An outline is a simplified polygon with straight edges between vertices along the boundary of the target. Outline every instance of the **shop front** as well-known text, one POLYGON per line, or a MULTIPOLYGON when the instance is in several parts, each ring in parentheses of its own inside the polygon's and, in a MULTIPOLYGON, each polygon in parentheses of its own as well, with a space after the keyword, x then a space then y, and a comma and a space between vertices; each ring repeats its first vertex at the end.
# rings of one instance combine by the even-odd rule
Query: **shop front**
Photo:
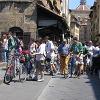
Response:
POLYGON ((60 41, 64 38, 63 35, 66 35, 68 33, 69 35, 68 30, 68 26, 65 19, 61 16, 46 8, 38 4, 37 5, 37 24, 38 36, 42 37, 49 36, 51 40, 56 41, 60 41))

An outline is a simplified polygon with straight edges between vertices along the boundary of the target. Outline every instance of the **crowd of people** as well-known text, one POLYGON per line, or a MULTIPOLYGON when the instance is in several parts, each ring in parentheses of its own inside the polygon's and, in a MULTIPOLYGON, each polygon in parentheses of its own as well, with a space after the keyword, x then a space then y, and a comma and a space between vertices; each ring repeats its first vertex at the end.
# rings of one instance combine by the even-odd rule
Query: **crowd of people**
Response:
MULTIPOLYGON (((98 45, 98 44, 94 46, 92 42, 93 41, 89 41, 84 44, 80 43, 77 37, 73 37, 71 45, 67 43, 69 42, 65 39, 60 43, 55 42, 51 40, 50 40, 48 36, 43 37, 45 38, 39 38, 35 41, 34 39, 31 39, 29 44, 28 47, 30 59, 27 60, 30 62, 32 57, 33 59, 34 57, 34 62, 31 62, 30 64, 26 64, 26 67, 28 67, 27 78, 32 78, 32 80, 37 81, 44 81, 44 73, 45 71, 49 72, 52 76, 60 73, 61 75, 65 75, 68 77, 75 77, 80 78, 81 74, 83 74, 87 72, 90 72, 92 75, 95 71, 96 74, 99 68, 100 70, 100 45, 98 45), (35 74, 31 76, 31 72, 33 63, 34 63, 35 68, 34 69, 35 72, 32 74, 35 74), (94 62, 98 62, 99 63, 94 63, 94 62), (39 77, 40 74, 40 79, 39 77)), ((7 66, 10 67, 12 62, 11 62, 13 58, 11 57, 16 53, 14 52, 18 53, 22 54, 22 53, 24 46, 23 41, 17 37, 15 33, 10 32, 7 34, 3 34, 3 37, 1 41, 0 41, 2 48, 1 54, 2 56, 2 60, 3 62, 7 62, 7 66)))

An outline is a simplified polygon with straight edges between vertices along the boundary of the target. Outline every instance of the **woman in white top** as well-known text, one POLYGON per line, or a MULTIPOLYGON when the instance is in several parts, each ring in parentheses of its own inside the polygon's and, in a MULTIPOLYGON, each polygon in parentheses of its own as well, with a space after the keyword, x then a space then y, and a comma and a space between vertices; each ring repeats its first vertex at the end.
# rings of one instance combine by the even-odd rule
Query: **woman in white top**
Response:
POLYGON ((2 36, 2 60, 3 62, 7 62, 8 56, 8 41, 7 36, 8 35, 4 34, 2 36))
POLYGON ((33 42, 31 43, 29 49, 31 53, 32 54, 36 52, 37 45, 34 39, 30 40, 33 42))
POLYGON ((44 81, 44 69, 45 63, 44 65, 46 53, 45 50, 45 44, 44 40, 40 39, 37 43, 38 43, 38 47, 37 47, 35 55, 36 55, 36 77, 33 79, 36 81, 44 81), (39 74, 40 72, 41 78, 40 79, 38 78, 39 74))

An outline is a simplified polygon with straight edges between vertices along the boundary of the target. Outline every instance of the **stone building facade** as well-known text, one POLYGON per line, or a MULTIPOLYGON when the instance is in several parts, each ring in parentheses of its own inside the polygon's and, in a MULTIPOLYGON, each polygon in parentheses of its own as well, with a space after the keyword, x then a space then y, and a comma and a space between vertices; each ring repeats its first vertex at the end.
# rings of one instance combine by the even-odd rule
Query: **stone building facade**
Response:
POLYGON ((62 0, 0 0, 0 34, 8 32, 9 29, 11 28, 15 30, 16 30, 16 35, 23 39, 24 42, 26 46, 28 45, 30 38, 35 38, 35 40, 38 36, 38 29, 41 27, 38 27, 40 23, 44 24, 42 28, 47 27, 48 27, 48 25, 51 25, 52 22, 54 24, 61 23, 61 26, 62 25, 66 24, 66 23, 63 18, 61 14, 61 8, 62 0), (63 23, 64 20, 64 24, 63 23), (45 24, 49 24, 47 25, 45 24), (48 20, 49 19, 51 20, 48 20), (40 21, 42 22, 39 22, 40 21), (57 23, 54 23, 55 22, 57 23))
POLYGON ((91 35, 92 41, 95 41, 93 42, 97 41, 96 38, 96 36, 99 32, 99 20, 98 13, 97 2, 94 2, 94 4, 91 8, 91 11, 89 17, 90 15, 91 28, 91 35))
POLYGON ((47 35, 48 35, 52 38, 50 39, 57 40, 62 39, 62 34, 63 34, 68 31, 67 30, 68 28, 67 23, 65 19, 62 15, 61 13, 62 11, 62 0, 0 0, 0 34, 2 39, 2 34, 6 33, 10 30, 9 29, 16 33, 16 34, 19 38, 23 40, 25 48, 26 49, 28 49, 28 46, 31 38, 37 39, 39 36, 43 37, 47 35))
POLYGON ((75 16, 78 21, 80 25, 80 31, 79 40, 82 42, 89 41, 91 39, 90 26, 90 18, 89 20, 90 9, 86 4, 86 0, 80 0, 80 4, 74 11, 73 9, 71 13, 75 16))
POLYGON ((20 37, 23 38, 24 43, 25 41, 26 46, 28 42, 30 37, 32 37, 36 38, 36 32, 37 26, 36 21, 37 19, 36 14, 37 16, 36 7, 36 0, 0 0, 0 32, 1 34, 7 32, 8 32, 9 28, 13 28, 12 27, 19 29, 18 28, 23 30, 23 33, 17 31, 16 35, 20 34, 19 35, 20 37))
POLYGON ((61 39, 60 40, 62 39, 60 38, 64 38, 66 32, 68 27, 67 24, 66 16, 67 15, 63 14, 63 8, 64 10, 63 5, 63 0, 38 0, 37 10, 38 22, 37 20, 38 35, 44 37, 45 35, 49 35, 54 41, 57 40, 61 39))
POLYGON ((91 33, 92 41, 94 41, 95 43, 98 42, 100 43, 100 1, 99 0, 95 0, 94 4, 91 8, 91 11, 89 17, 90 15, 91 27, 91 32, 92 34, 91 33))
POLYGON ((80 25, 78 21, 74 15, 70 14, 70 19, 71 17, 70 21, 71 19, 70 26, 70 30, 71 34, 73 37, 77 37, 79 40, 80 30, 80 25))

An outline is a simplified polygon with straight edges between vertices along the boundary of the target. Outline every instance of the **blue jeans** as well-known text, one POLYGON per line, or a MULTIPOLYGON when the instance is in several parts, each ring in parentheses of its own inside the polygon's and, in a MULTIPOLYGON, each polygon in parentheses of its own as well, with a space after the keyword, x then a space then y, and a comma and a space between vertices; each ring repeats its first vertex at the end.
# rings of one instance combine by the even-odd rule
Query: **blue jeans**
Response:
POLYGON ((75 67, 75 65, 76 59, 73 55, 70 60, 70 75, 72 76, 74 73, 76 65, 75 67))
POLYGON ((32 70, 33 66, 32 68, 32 63, 29 61, 28 61, 24 63, 25 68, 27 72, 27 76, 29 73, 30 75, 32 70))
POLYGON ((8 50, 4 49, 2 51, 2 60, 3 62, 7 62, 8 58, 8 50))

